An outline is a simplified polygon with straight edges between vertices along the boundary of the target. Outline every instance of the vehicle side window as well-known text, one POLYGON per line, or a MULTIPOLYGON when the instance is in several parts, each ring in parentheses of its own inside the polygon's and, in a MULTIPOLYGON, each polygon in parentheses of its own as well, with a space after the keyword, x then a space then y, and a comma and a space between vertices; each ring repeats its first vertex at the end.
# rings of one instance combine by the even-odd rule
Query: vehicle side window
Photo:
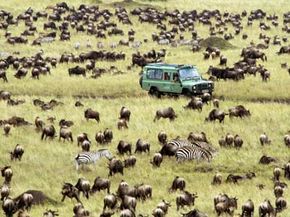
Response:
POLYGON ((163 75, 163 80, 170 80, 170 74, 168 72, 164 72, 163 75))
POLYGON ((178 73, 173 73, 173 81, 177 81, 179 77, 178 73))
POLYGON ((163 75, 163 74, 162 70, 158 69, 148 69, 147 72, 147 77, 148 79, 161 80, 163 75))

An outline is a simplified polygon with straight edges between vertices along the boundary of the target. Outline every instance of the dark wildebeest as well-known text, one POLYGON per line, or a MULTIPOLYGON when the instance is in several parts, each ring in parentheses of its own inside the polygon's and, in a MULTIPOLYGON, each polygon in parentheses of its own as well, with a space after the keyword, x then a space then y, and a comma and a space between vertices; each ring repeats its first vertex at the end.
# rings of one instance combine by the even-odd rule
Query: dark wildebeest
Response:
POLYGON ((4 124, 3 131, 4 129, 4 135, 7 136, 9 135, 11 128, 10 124, 4 124))
POLYGON ((2 168, 1 169, 1 176, 4 177, 5 180, 4 183, 5 184, 9 185, 11 181, 13 174, 13 170, 12 172, 11 166, 6 166, 2 168))
POLYGON ((118 119, 117 126, 117 127, 119 130, 123 128, 128 129, 127 121, 124 119, 120 119, 119 121, 118 119))
POLYGON ((152 186, 146 184, 142 184, 140 185, 134 186, 137 187, 137 198, 139 198, 143 201, 144 201, 148 198, 152 198, 152 186))
POLYGON ((126 195, 124 195, 122 199, 122 201, 120 207, 121 210, 127 209, 135 211, 137 203, 136 199, 137 198, 126 195))
POLYGON ((0 191, 1 197, 1 201, 2 201, 9 196, 10 192, 10 189, 8 185, 5 184, 1 186, 0 191))
POLYGON ((120 140, 118 144, 117 149, 119 153, 119 154, 124 155, 122 154, 126 153, 131 155, 131 146, 132 146, 131 144, 126 142, 122 140, 120 140))
POLYGON ((178 176, 176 176, 172 183, 172 184, 169 190, 170 192, 175 191, 178 189, 181 191, 185 191, 184 190, 186 186, 186 184, 185 179, 178 176))
POLYGON ((176 150, 177 152, 178 147, 170 144, 165 144, 159 152, 162 156, 175 156, 176 150))
POLYGON ((153 160, 149 162, 154 166, 159 167, 160 167, 161 163, 162 163, 163 159, 162 155, 159 153, 155 153, 153 157, 153 160))
POLYGON ((14 149, 14 150, 10 152, 10 153, 11 160, 15 160, 19 159, 17 160, 21 161, 22 156, 24 152, 24 149, 21 145, 17 144, 14 149))
POLYGON ((100 144, 104 144, 105 143, 104 134, 102 131, 100 131, 96 133, 95 138, 96 142, 100 144))
POLYGON ((271 162, 275 162, 278 161, 274 158, 269 156, 264 155, 260 158, 259 163, 262 164, 270 164, 271 162))
POLYGON ((69 76, 74 75, 81 75, 85 77, 86 76, 86 72, 85 68, 78 66, 77 66, 73 68, 69 68, 68 70, 69 76))
POLYGON ((130 117, 131 113, 129 109, 123 106, 122 107, 120 111, 120 115, 119 119, 123 119, 129 122, 130 121, 130 117))
POLYGON ((272 217, 276 216, 276 214, 275 210, 272 205, 270 201, 267 199, 259 205, 259 217, 265 217, 267 216, 272 217))
POLYGON ((88 139, 88 134, 86 133, 82 133, 78 135, 77 138, 77 145, 79 146, 80 145, 85 141, 89 141, 90 143, 89 137, 88 139))
POLYGON ((241 217, 252 217, 254 214, 254 204, 252 200, 250 198, 249 200, 245 202, 242 206, 242 213, 241 217))
POLYGON ((246 109, 243 105, 240 105, 236 106, 232 108, 229 109, 229 116, 230 118, 235 117, 239 117, 241 118, 246 117, 251 115, 250 111, 246 109))
POLYGON ((281 212, 285 209, 287 208, 287 201, 282 197, 280 197, 276 199, 275 204, 276 208, 276 212, 281 212))
POLYGON ((7 217, 13 217, 13 215, 17 209, 16 210, 16 205, 14 201, 13 199, 12 201, 12 199, 8 197, 9 198, 4 199, 2 206, 2 208, 6 216, 7 217))
POLYGON ((124 167, 126 168, 130 167, 134 167, 136 163, 137 160, 135 156, 129 156, 129 158, 125 159, 124 162, 124 167))
POLYGON ((275 181, 279 181, 280 179, 280 178, 282 171, 279 167, 275 167, 273 171, 273 180, 275 181))
POLYGON ((50 137, 52 140, 55 136, 55 132, 56 133, 55 129, 53 125, 49 125, 51 126, 44 127, 42 133, 41 140, 45 139, 45 141, 47 137, 50 137))
POLYGON ((267 133, 264 133, 260 135, 259 140, 261 145, 263 146, 265 144, 271 144, 271 140, 269 138, 266 134, 267 133))
POLYGON ((223 123, 224 121, 225 116, 229 114, 217 109, 213 109, 213 111, 212 109, 208 116, 205 120, 206 121, 212 121, 219 120, 220 123, 223 123))
POLYGON ((220 173, 216 173, 213 178, 213 180, 211 184, 214 185, 218 185, 222 184, 222 175, 220 173))
POLYGON ((113 138, 113 133, 111 129, 107 128, 105 129, 103 135, 104 133, 104 143, 111 143, 111 142, 113 138))
POLYGON ((121 160, 120 160, 113 158, 111 159, 110 160, 110 161, 108 165, 109 169, 109 176, 111 176, 117 173, 121 173, 123 176, 123 170, 124 166, 121 160))
POLYGON ((177 197, 176 196, 176 200, 177 212, 181 206, 182 209, 185 206, 189 206, 194 205, 195 199, 196 198, 198 197, 197 194, 192 194, 187 191, 184 191, 182 194, 177 197))
POLYGON ((94 193, 97 191, 103 190, 107 189, 107 193, 110 193, 110 189, 111 183, 109 179, 102 178, 98 176, 94 181, 94 183, 92 187, 91 192, 94 193))
POLYGON ((182 217, 208 217, 208 215, 196 209, 194 209, 190 211, 189 212, 184 214, 182 212, 182 217))
POLYGON ((88 199, 89 199, 90 185, 89 181, 83 178, 79 178, 75 186, 78 190, 79 192, 83 192, 83 195, 88 199))
POLYGON ((162 131, 158 133, 158 140, 160 144, 165 145, 167 141, 167 134, 163 131, 162 131))
POLYGON ((161 110, 157 110, 156 113, 154 120, 154 123, 157 119, 158 121, 161 117, 164 118, 168 118, 171 120, 169 121, 174 121, 177 116, 175 112, 172 107, 169 107, 161 110))
POLYGON ((42 130, 45 124, 44 121, 42 121, 38 116, 35 118, 35 122, 36 130, 40 130, 38 131, 42 130))
POLYGON ((17 207, 17 210, 21 210, 19 209, 25 210, 23 209, 29 210, 31 207, 33 203, 33 195, 28 193, 23 193, 25 194, 22 194, 16 198, 14 200, 17 207))
POLYGON ((80 199, 79 198, 79 190, 74 186, 70 183, 64 183, 64 184, 62 188, 61 195, 62 193, 63 197, 61 201, 63 202, 67 196, 68 197, 72 199, 73 198, 74 198, 78 201, 77 202, 81 203, 80 199))
POLYGON ((139 152, 139 153, 146 152, 144 153, 148 152, 149 154, 150 150, 150 144, 147 142, 142 141, 142 139, 138 139, 136 143, 136 148, 134 153, 139 152))
POLYGON ((288 162, 284 167, 284 177, 289 180, 290 180, 290 162, 288 162))
POLYGON ((191 132, 190 133, 187 139, 191 142, 196 142, 196 141, 200 142, 204 142, 208 143, 208 141, 205 133, 203 132, 199 133, 201 134, 191 132))
POLYGON ((117 196, 113 194, 108 194, 110 195, 106 195, 104 198, 104 201, 103 212, 107 207, 112 210, 116 208, 117 202, 117 196))
POLYGON ((86 111, 85 109, 84 116, 88 122, 89 119, 95 119, 98 123, 100 120, 99 116, 99 112, 95 111, 94 111, 90 108, 89 107, 86 111))
POLYGON ((62 137, 64 142, 66 140, 73 142, 73 139, 71 130, 66 126, 61 126, 59 136, 59 141, 60 141, 62 137))

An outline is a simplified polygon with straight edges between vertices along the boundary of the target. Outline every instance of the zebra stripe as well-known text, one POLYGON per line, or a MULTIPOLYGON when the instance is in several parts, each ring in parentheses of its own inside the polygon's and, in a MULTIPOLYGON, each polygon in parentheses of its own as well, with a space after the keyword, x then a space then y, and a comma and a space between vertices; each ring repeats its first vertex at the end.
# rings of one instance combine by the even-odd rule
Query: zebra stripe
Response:
POLYGON ((106 149, 99 149, 99 150, 92 152, 85 152, 79 153, 75 158, 76 167, 77 171, 79 167, 81 164, 89 164, 93 163, 95 164, 97 160, 98 160, 103 157, 105 157, 109 159, 112 158, 112 154, 106 149))
POLYGON ((191 146, 185 146, 178 148, 178 150, 176 151, 176 155, 175 155, 178 162, 180 162, 186 160, 195 160, 199 161, 202 160, 206 160, 209 162, 212 158, 212 154, 208 150, 200 148, 196 146, 195 147, 191 146))
POLYGON ((186 146, 193 146, 191 145, 193 144, 188 141, 184 140, 175 139, 170 141, 166 144, 174 146, 178 148, 186 146))

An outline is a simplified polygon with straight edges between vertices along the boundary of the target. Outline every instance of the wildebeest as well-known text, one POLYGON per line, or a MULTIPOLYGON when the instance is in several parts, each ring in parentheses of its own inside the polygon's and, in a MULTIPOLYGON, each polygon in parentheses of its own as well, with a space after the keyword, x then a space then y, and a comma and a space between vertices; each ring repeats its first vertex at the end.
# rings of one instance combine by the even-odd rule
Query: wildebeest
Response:
POLYGON ((155 153, 153 157, 153 160, 149 162, 154 166, 159 167, 160 167, 161 163, 162 163, 163 159, 162 155, 159 153, 155 153))
POLYGON ((167 141, 167 136, 166 132, 162 131, 159 132, 157 138, 158 136, 158 140, 160 144, 165 145, 167 141))
POLYGON ((112 194, 107 195, 105 196, 103 201, 104 201, 103 211, 104 210, 107 208, 107 207, 112 210, 116 208, 117 204, 117 199, 116 195, 112 194))
POLYGON ((230 118, 234 117, 238 117, 242 118, 246 116, 250 116, 251 115, 250 111, 246 109, 243 105, 239 105, 237 106, 236 106, 232 108, 229 109, 229 116, 230 118))
POLYGON ((64 183, 64 185, 63 185, 61 193, 63 196, 61 201, 63 202, 67 196, 68 197, 72 199, 73 198, 74 198, 78 201, 77 202, 81 203, 80 199, 79 198, 79 190, 74 186, 70 183, 64 183))
POLYGON ((154 123, 157 119, 158 120, 161 118, 169 118, 170 121, 174 121, 177 116, 173 108, 171 107, 169 107, 164 109, 158 110, 156 112, 156 116, 155 114, 154 123))
POLYGON ((9 135, 11 128, 10 124, 4 124, 3 131, 4 129, 4 135, 7 136, 9 135))
POLYGON ((234 138, 234 147, 237 148, 241 148, 243 144, 243 141, 241 137, 237 134, 236 134, 234 138))
POLYGON ((201 99, 198 99, 194 97, 194 98, 191 99, 186 106, 183 107, 186 108, 195 110, 199 110, 197 111, 201 112, 203 107, 203 103, 201 99))
POLYGON ((176 152, 178 148, 179 147, 169 144, 165 144, 161 149, 159 152, 162 156, 175 156, 176 152))
POLYGON ((182 209, 184 206, 189 206, 194 205, 195 199, 198 197, 197 194, 192 193, 194 194, 187 192, 189 191, 184 191, 182 194, 176 197, 176 200, 177 212, 181 206, 182 209))
POLYGON ((122 107, 120 111, 120 115, 119 119, 123 119, 129 122, 130 120, 131 113, 129 109, 123 106, 122 107))
POLYGON ((279 167, 275 167, 273 171, 273 180, 275 181, 279 181, 280 179, 280 178, 282 171, 279 167))
POLYGON ((127 121, 124 119, 119 119, 117 123, 117 127, 119 130, 124 128, 127 129, 128 129, 127 121))
POLYGON ((78 135, 77 138, 77 144, 78 146, 84 142, 85 141, 90 141, 88 137, 88 134, 86 133, 82 133, 78 135))
POLYGON ((216 173, 214 176, 211 184, 214 185, 220 185, 222 182, 222 175, 220 173, 216 173))
POLYGON ((122 155, 126 153, 131 155, 131 146, 132 146, 131 144, 126 142, 122 140, 120 140, 117 147, 118 153, 122 155))
POLYGON ((280 186, 276 186, 274 189, 274 194, 276 198, 284 196, 283 195, 284 191, 282 187, 280 186))
POLYGON ((208 143, 207 137, 205 133, 203 132, 199 133, 201 134, 197 133, 190 132, 187 139, 188 139, 188 141, 192 142, 196 142, 196 141, 200 142, 204 142, 208 143))
POLYGON ((271 140, 269 138, 266 134, 265 131, 264 133, 260 135, 259 139, 260 143, 262 146, 266 144, 271 144, 271 140))
POLYGON ((14 150, 10 152, 10 153, 11 160, 15 160, 19 159, 17 160, 21 161, 22 156, 24 152, 24 149, 21 145, 17 144, 14 149, 14 150))
POLYGON ((125 194, 122 198, 122 201, 120 207, 121 210, 127 209, 135 211, 137 203, 136 198, 126 195, 125 194))
POLYGON ((289 162, 284 166, 283 170, 284 168, 284 177, 289 180, 290 180, 290 162, 289 162))
POLYGON ((109 176, 111 176, 117 173, 121 173, 123 176, 123 170, 124 166, 121 160, 120 160, 113 158, 111 159, 110 160, 110 161, 108 165, 109 169, 109 176))
POLYGON ((12 201, 12 199, 8 197, 9 198, 4 199, 2 206, 2 208, 4 212, 7 217, 13 217, 13 215, 17 209, 16 210, 16 205, 14 201, 13 199, 12 201))
POLYGON ((222 111, 215 108, 216 109, 211 110, 207 118, 205 118, 205 121, 212 121, 219 120, 220 123, 223 123, 224 121, 225 116, 229 114, 222 111))
POLYGON ((75 186, 78 190, 79 192, 83 192, 83 195, 88 199, 89 199, 90 185, 89 181, 83 178, 79 178, 75 186))
POLYGON ((124 167, 126 168, 130 167, 134 167, 136 163, 137 159, 135 156, 129 156, 128 158, 124 160, 124 167))
POLYGON ((242 206, 242 212, 241 217, 252 217, 254 214, 254 204, 252 200, 250 198, 249 200, 245 202, 242 206))
POLYGON ((52 140, 55 136, 55 132, 56 133, 55 129, 53 125, 49 125, 49 126, 44 127, 42 131, 42 133, 41 140, 45 139, 45 141, 47 137, 50 137, 52 140))
POLYGON ((184 214, 182 212, 182 217, 208 217, 208 215, 202 212, 197 209, 194 209, 184 214))
POLYGON ((11 166, 6 166, 2 168, 1 169, 1 176, 4 177, 5 180, 4 183, 5 184, 9 185, 11 181, 13 174, 13 170, 12 172, 11 166))
POLYGON ((94 193, 97 191, 103 190, 107 189, 107 193, 110 193, 110 189, 111 183, 109 179, 102 178, 98 176, 98 177, 95 178, 94 183, 91 189, 91 192, 94 193))
POLYGON ((228 195, 224 194, 220 194, 215 197, 214 198, 214 203, 215 211, 216 211, 218 216, 219 216, 223 213, 226 213, 232 216, 233 214, 234 209, 238 208, 237 207, 237 198, 233 197, 229 197, 228 195))
POLYGON ((130 209, 123 209, 122 211, 121 209, 120 216, 121 217, 135 217, 136 216, 134 211, 130 209))
POLYGON ((16 206, 18 210, 21 209, 31 210, 30 209, 33 203, 33 195, 28 193, 24 193, 22 194, 16 198, 14 199, 16 206))
POLYGON ((272 217, 276 216, 276 214, 275 210, 272 205, 270 201, 267 199, 265 199, 259 206, 259 217, 263 217, 267 216, 272 217))
POLYGON ((38 116, 35 118, 35 122, 36 130, 42 130, 45 124, 43 120, 41 120, 38 116))
POLYGON ((89 119, 94 119, 98 122, 100 121, 100 117, 98 116, 100 116, 99 112, 95 111, 90 108, 86 109, 84 113, 84 116, 88 122, 89 119))
POLYGON ((275 204, 276 208, 276 212, 281 212, 285 209, 287 208, 287 201, 282 197, 280 197, 276 199, 275 204))
POLYGON ((4 184, 3 186, 2 184, 0 191, 1 197, 1 201, 2 201, 9 196, 10 193, 10 189, 8 185, 4 184))
POLYGON ((286 146, 286 147, 290 148, 290 134, 288 134, 284 136, 284 143, 286 146))
POLYGON ((140 152, 138 153, 146 152, 144 153, 148 152, 149 154, 150 150, 150 144, 148 142, 144 142, 142 139, 138 139, 136 143, 135 153, 140 152))
POLYGON ((171 186, 169 190, 170 192, 175 191, 178 189, 181 191, 185 191, 184 190, 186 186, 186 183, 184 178, 177 176, 176 176, 173 181, 171 186))
POLYGON ((60 141, 62 137, 64 142, 66 140, 73 142, 72 132, 71 129, 70 129, 66 126, 61 126, 59 134, 59 141, 60 141))
POLYGON ((48 209, 50 210, 47 210, 43 213, 43 217, 54 217, 59 216, 58 211, 52 210, 48 209))

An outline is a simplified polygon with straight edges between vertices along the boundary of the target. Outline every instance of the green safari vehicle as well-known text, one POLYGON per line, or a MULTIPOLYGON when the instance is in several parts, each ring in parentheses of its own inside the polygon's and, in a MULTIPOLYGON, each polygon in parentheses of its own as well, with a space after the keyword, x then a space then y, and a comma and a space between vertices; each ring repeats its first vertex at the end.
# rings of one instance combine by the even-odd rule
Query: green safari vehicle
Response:
POLYGON ((204 79, 200 76, 196 67, 191 65, 163 64, 165 63, 156 63, 152 64, 147 64, 143 69, 139 82, 142 89, 149 91, 149 94, 158 97, 165 94, 174 95, 178 95, 182 94, 188 96, 196 95, 200 95, 206 93, 212 94, 214 87, 214 82, 210 81, 204 79))

